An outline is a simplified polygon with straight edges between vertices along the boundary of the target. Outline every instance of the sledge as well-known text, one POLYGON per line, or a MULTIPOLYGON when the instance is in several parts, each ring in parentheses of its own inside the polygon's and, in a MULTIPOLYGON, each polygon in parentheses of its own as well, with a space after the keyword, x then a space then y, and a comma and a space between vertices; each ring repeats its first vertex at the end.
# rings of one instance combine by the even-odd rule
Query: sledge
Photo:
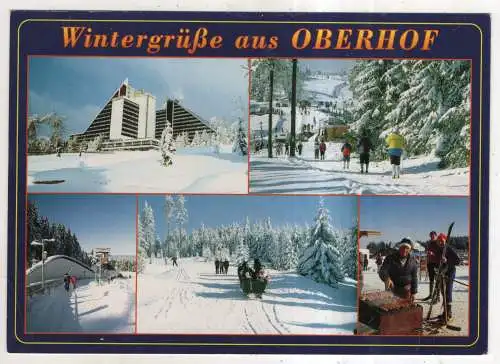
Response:
POLYGON ((256 296, 260 298, 264 292, 266 288, 268 283, 267 279, 261 278, 253 279, 255 278, 241 278, 240 281, 240 287, 245 295, 248 295, 252 293, 256 295, 256 296))

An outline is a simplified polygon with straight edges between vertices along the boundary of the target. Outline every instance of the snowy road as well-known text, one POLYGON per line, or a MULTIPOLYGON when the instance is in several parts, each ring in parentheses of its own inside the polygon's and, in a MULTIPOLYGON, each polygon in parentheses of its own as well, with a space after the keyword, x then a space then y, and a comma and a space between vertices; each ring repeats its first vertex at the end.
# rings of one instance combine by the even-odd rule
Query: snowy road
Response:
POLYGON ((76 289, 69 294, 64 289, 63 284, 53 288, 44 295, 36 295, 29 299, 27 307, 27 332, 76 332, 109 333, 133 333, 135 329, 135 280, 133 275, 131 279, 116 279, 109 284, 104 282, 100 287, 95 281, 81 281, 76 289))
POLYGON ((360 174, 359 158, 351 158, 350 169, 344 171, 340 151, 341 144, 331 143, 328 148, 325 161, 314 160, 312 147, 311 143, 305 143, 303 155, 295 158, 277 157, 270 159, 263 155, 252 155, 250 163, 250 193, 328 194, 374 194, 467 195, 469 191, 469 172, 467 168, 463 168, 448 170, 437 170, 437 158, 427 157, 406 159, 402 161, 401 178, 397 180, 392 180, 391 167, 388 161, 370 163, 370 174, 360 174))
POLYGON ((214 263, 193 259, 181 259, 178 267, 166 266, 159 262, 147 265, 146 272, 138 277, 138 333, 256 334, 352 334, 356 318, 356 285, 353 281, 341 285, 338 290, 312 281, 293 273, 271 272, 271 281, 262 299, 244 297, 240 289, 235 269, 232 265, 227 276, 215 274, 214 263))

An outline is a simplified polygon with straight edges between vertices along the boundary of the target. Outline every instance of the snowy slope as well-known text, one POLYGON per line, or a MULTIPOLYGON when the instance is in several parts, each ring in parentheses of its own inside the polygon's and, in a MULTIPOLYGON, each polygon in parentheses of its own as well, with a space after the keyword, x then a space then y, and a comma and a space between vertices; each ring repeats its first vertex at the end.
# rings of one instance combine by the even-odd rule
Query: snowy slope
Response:
POLYGON ((263 155, 259 156, 252 155, 250 163, 250 192, 257 193, 301 193, 322 194, 326 193, 335 194, 406 194, 467 195, 469 191, 469 170, 465 168, 442 170, 437 170, 438 158, 426 156, 402 160, 401 179, 393 180, 391 174, 391 167, 388 160, 370 163, 369 174, 360 174, 359 159, 355 156, 351 157, 350 169, 344 171, 340 149, 342 144, 334 143, 328 143, 325 161, 314 160, 314 155, 312 142, 304 143, 304 149, 301 157, 293 158, 286 157, 269 159, 263 155))
POLYGON ((148 265, 144 274, 139 275, 138 284, 138 333, 252 334, 352 334, 356 318, 356 283, 352 281, 341 284, 339 289, 316 283, 309 279, 293 273, 270 271, 271 281, 262 299, 244 297, 240 289, 234 266, 230 266, 228 276, 216 275, 213 262, 192 258, 179 260, 179 267, 165 266, 161 263, 148 265))
POLYGON ((27 307, 27 332, 80 332, 111 333, 133 333, 135 329, 135 279, 133 274, 131 279, 116 279, 109 284, 104 282, 100 287, 95 281, 79 281, 76 290, 72 291, 69 296, 62 285, 53 288, 46 295, 36 295, 29 299, 27 307))
POLYGON ((30 192, 155 192, 247 193, 247 158, 230 153, 222 153, 218 156, 213 153, 194 153, 186 149, 180 151, 176 154, 173 166, 163 167, 160 162, 161 156, 158 151, 124 151, 112 153, 85 154, 80 157, 76 154, 70 153, 63 153, 61 159, 54 155, 28 156, 28 188, 30 192), (41 180, 66 180, 59 184, 33 184, 41 180))

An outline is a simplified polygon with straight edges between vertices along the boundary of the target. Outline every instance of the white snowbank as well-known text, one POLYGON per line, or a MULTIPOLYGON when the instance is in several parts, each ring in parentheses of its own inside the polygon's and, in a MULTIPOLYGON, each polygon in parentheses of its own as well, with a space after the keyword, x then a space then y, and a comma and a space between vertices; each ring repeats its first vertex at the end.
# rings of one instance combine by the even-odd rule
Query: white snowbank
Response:
POLYGON ((104 333, 133 333, 135 329, 135 276, 132 272, 132 279, 116 279, 110 283, 99 285, 94 281, 78 281, 76 290, 70 290, 69 295, 64 289, 63 285, 52 288, 44 295, 36 295, 28 300, 27 311, 27 332, 81 332, 104 333))
POLYGON ((30 192, 166 192, 177 193, 188 192, 211 193, 247 193, 247 158, 226 152, 225 146, 219 155, 206 148, 182 149, 175 156, 174 165, 167 167, 161 166, 161 154, 157 151, 125 151, 110 153, 91 153, 85 154, 80 157, 74 153, 65 153, 59 158, 54 155, 34 156, 28 156, 28 188, 30 192), (65 180, 58 184, 35 184, 35 181, 46 181, 49 180, 65 180))

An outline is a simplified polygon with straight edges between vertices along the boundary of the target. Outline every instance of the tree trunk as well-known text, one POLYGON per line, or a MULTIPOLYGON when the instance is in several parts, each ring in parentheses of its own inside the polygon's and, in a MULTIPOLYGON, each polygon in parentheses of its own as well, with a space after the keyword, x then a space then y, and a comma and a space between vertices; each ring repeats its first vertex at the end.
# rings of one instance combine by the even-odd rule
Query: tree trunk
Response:
POLYGON ((292 87, 291 110, 291 125, 290 148, 290 156, 293 157, 295 156, 296 128, 296 97, 297 75, 297 59, 292 59, 292 87))
POLYGON ((272 111, 273 99, 273 84, 274 74, 273 65, 271 65, 269 76, 270 77, 269 82, 270 82, 269 99, 269 110, 268 131, 268 158, 272 158, 273 157, 272 152, 272 119, 273 115, 272 111))

